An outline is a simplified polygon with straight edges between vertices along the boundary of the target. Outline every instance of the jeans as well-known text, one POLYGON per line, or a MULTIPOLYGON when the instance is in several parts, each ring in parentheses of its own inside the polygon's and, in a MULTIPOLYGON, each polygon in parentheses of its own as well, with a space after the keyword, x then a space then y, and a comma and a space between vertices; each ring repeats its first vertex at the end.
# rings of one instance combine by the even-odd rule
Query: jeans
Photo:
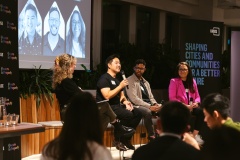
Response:
POLYGON ((154 134, 154 129, 152 119, 152 115, 151 110, 145 107, 141 106, 139 106, 138 110, 141 112, 144 119, 144 124, 148 133, 148 136, 153 136, 154 134))

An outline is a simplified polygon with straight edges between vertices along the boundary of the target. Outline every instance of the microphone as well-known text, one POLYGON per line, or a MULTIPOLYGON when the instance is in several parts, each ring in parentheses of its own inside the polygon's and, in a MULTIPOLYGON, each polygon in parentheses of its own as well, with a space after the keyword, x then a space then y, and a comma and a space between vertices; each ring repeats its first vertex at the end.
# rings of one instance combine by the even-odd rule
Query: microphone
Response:
POLYGON ((188 103, 190 103, 189 98, 189 89, 187 87, 185 90, 187 97, 188 103))
POLYGON ((191 96, 189 103, 189 105, 192 105, 193 103, 193 98, 191 96))
MULTIPOLYGON (((123 70, 121 70, 121 72, 123 80, 127 79, 126 78, 125 74, 123 70)), ((126 86, 127 88, 128 90, 128 85, 126 86)))
POLYGON ((165 102, 164 100, 160 100, 162 101, 159 103, 163 105, 165 102))

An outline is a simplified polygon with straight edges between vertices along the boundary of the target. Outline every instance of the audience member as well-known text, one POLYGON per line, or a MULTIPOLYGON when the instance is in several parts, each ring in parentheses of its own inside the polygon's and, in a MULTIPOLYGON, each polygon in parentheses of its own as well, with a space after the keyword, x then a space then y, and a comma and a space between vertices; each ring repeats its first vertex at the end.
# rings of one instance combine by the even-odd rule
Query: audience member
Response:
POLYGON ((205 139, 205 141, 201 150, 203 160, 234 160, 238 159, 239 155, 240 147, 240 134, 239 130, 235 129, 235 128, 227 126, 228 125, 221 125, 221 127, 215 128, 211 130, 211 131, 205 139))
POLYGON ((178 159, 183 160, 199 160, 201 159, 200 155, 200 151, 196 149, 192 146, 182 141, 182 137, 185 132, 189 129, 190 112, 186 105, 176 101, 170 101, 165 103, 161 109, 160 116, 160 124, 162 128, 162 132, 159 137, 155 138, 155 140, 145 145, 140 147, 134 152, 132 156, 132 160, 144 160, 148 159, 153 160, 174 160, 178 159))
POLYGON ((197 138, 202 144, 202 142, 199 135, 198 134, 202 126, 204 117, 202 109, 200 107, 200 96, 198 91, 197 84, 192 75, 192 71, 188 63, 184 62, 180 62, 177 66, 177 77, 170 80, 169 89, 168 87, 169 95, 169 100, 172 101, 178 101, 184 104, 191 112, 191 114, 195 116, 194 126, 193 131, 193 136, 197 138))
MULTIPOLYGON (((73 96, 83 91, 81 89, 78 85, 77 87, 76 83, 72 80, 74 70, 76 66, 77 60, 75 57, 68 54, 63 54, 61 55, 56 57, 55 62, 55 64, 53 68, 53 88, 56 94, 60 107, 61 115, 61 120, 65 122, 64 114, 68 104, 73 96)), ((99 109, 102 126, 102 130, 103 132, 106 128, 108 123, 111 123, 114 127, 114 134, 116 139, 117 139, 123 136, 132 136, 135 131, 131 128, 126 127, 121 125, 116 118, 116 115, 112 110, 108 103, 101 103, 97 105, 99 109)), ((124 146, 118 145, 116 149, 125 150, 127 149, 124 146)), ((91 117, 91 114, 87 115, 91 117)))
POLYGON ((146 63, 143 59, 139 59, 137 60, 136 60, 134 68, 133 67, 134 72, 132 75, 127 78, 129 86, 127 90, 125 87, 125 90, 129 99, 134 105, 136 107, 140 110, 144 118, 144 122, 146 129, 148 133, 148 139, 151 140, 155 139, 155 134, 152 119, 152 113, 156 113, 159 112, 162 104, 158 104, 153 95, 151 91, 150 85, 148 81, 142 77, 146 69, 146 63))
MULTIPOLYGON (((125 79, 120 82, 116 77, 116 75, 120 72, 121 68, 120 60, 119 59, 118 55, 110 55, 106 60, 107 73, 103 74, 100 78, 97 83, 97 93, 96 97, 97 101, 108 100, 110 105, 112 109, 115 113, 120 121, 121 124, 136 129, 136 128, 140 121, 142 117, 141 113, 137 108, 133 108, 133 107, 132 103, 127 100, 125 96, 123 91, 124 87, 128 85, 128 83, 127 79, 125 79)), ((131 137, 127 138, 120 138, 120 140, 127 148, 132 149, 134 150, 135 148, 131 143, 131 137)), ((115 140, 117 144, 120 142, 115 140)))
POLYGON ((102 139, 102 135, 99 114, 95 100, 91 94, 87 92, 78 92, 72 99, 69 103, 66 112, 63 126, 61 131, 58 137, 46 144, 43 149, 42 152, 41 160, 77 160, 81 159, 92 160, 112 160, 112 156, 108 149, 103 146, 102 139))
POLYGON ((67 35, 66 44, 66 52, 78 58, 85 58, 85 41, 86 29, 85 24, 81 15, 80 11, 76 10, 74 10, 70 19, 70 25, 69 30, 67 35))
POLYGON ((48 23, 50 31, 46 33, 44 37, 43 54, 45 55, 52 56, 56 56, 64 52, 64 42, 63 38, 59 35, 59 28, 61 23, 60 20, 60 13, 57 7, 51 7, 49 11, 49 16, 48 23))
POLYGON ((218 93, 210 93, 212 94, 208 94, 203 100, 201 106, 203 108, 203 112, 205 117, 204 120, 207 124, 207 126, 211 129, 219 127, 223 125, 227 126, 232 127, 240 131, 240 123, 238 122, 234 122, 230 117, 230 103, 228 98, 218 93))
POLYGON ((42 54, 41 49, 42 37, 36 32, 36 28, 38 24, 37 11, 36 7, 32 4, 30 3, 26 6, 24 18, 25 26, 25 30, 22 34, 19 40, 19 54, 37 55, 41 55, 42 54))

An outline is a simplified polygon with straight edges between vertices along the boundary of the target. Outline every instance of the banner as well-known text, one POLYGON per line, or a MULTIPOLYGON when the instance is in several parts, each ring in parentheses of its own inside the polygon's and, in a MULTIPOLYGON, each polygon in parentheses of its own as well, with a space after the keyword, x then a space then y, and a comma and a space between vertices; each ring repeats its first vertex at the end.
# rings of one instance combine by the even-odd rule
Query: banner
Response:
POLYGON ((191 67, 193 76, 196 81, 198 85, 199 92, 202 100, 207 94, 214 92, 221 92, 221 64, 222 44, 223 22, 217 22, 209 21, 186 19, 181 19, 180 22, 179 32, 180 34, 180 45, 181 61, 186 61, 191 67))
MULTIPOLYGON (((19 82, 19 78, 18 47, 18 35, 17 26, 18 28, 17 8, 18 0, 0 0, 0 98, 5 99, 5 104, 7 113, 13 114, 11 113, 20 114, 19 95, 18 86, 19 82)), ((3 150, 3 159, 9 160, 14 159, 21 159, 21 153, 20 148, 21 144, 20 141, 20 137, 15 137, 11 138, 4 139, 3 143, 4 147, 0 149, 3 150)))

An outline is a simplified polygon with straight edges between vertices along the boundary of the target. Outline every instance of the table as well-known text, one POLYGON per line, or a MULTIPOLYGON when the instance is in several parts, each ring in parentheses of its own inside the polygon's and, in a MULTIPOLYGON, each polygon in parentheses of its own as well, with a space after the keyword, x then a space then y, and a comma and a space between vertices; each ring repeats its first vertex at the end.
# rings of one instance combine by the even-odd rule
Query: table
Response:
MULTIPOLYGON (((29 123, 22 123, 12 126, 4 127, 6 126, 0 126, 0 160, 3 160, 3 143, 5 138, 15 137, 20 136, 25 134, 29 134, 33 133, 44 132, 46 128, 39 124, 29 123)), ((19 158, 20 160, 21 158, 21 154, 19 158)))

